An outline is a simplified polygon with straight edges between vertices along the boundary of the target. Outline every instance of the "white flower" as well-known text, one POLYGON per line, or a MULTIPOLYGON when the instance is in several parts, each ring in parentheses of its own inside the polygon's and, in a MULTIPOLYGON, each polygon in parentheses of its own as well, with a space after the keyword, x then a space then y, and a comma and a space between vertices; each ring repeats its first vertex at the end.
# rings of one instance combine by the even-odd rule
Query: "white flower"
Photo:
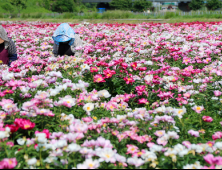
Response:
POLYGON ((188 150, 186 149, 187 150, 183 150, 177 154, 181 157, 185 157, 183 156, 188 155, 188 150))
POLYGON ((3 138, 9 137, 9 134, 5 131, 0 131, 0 139, 5 139, 3 138))
POLYGON ((17 143, 20 145, 24 145, 26 140, 23 138, 19 138, 18 140, 17 138, 17 143))
POLYGON ((50 89, 50 96, 56 96, 60 91, 56 89, 52 89, 51 91, 50 89))
POLYGON ((90 70, 90 69, 89 65, 85 64, 84 64, 80 66, 82 71, 86 70, 90 70))
POLYGON ((146 150, 145 149, 145 153, 141 155, 141 158, 145 160, 145 162, 155 161, 157 158, 156 154, 154 152, 150 152, 146 150))
POLYGON ((43 144, 47 142, 46 135, 45 133, 38 133, 37 135, 36 133, 37 141, 42 144, 43 144))
POLYGON ((153 62, 151 61, 147 61, 143 64, 149 65, 153 65, 153 62))
POLYGON ((48 157, 42 162, 51 163, 59 158, 57 158, 57 157, 48 157))
POLYGON ((3 71, 1 75, 2 75, 2 79, 3 81, 7 81, 13 79, 14 77, 14 73, 10 73, 6 71, 3 71))
POLYGON ((166 112, 166 107, 164 106, 162 106, 157 108, 154 110, 158 113, 162 113, 166 112))
POLYGON ((162 146, 156 145, 154 144, 150 149, 151 152, 161 152, 163 148, 162 146))
POLYGON ((180 118, 184 117, 182 116, 186 113, 186 109, 183 105, 183 108, 179 109, 175 109, 173 110, 173 114, 174 116, 178 116, 180 118))
POLYGON ((67 141, 65 140, 59 140, 57 143, 57 147, 60 148, 67 146, 67 141))
POLYGON ((100 90, 102 91, 98 91, 98 93, 99 97, 103 97, 108 98, 111 96, 109 92, 106 90, 100 90))
POLYGON ((144 78, 145 81, 150 82, 152 81, 153 77, 153 75, 146 75, 144 78))
MULTIPOLYGON (((76 169, 88 169, 87 165, 82 164, 78 164, 76 169)), ((74 169, 74 168, 73 167, 73 169, 74 169)))
POLYGON ((74 143, 69 145, 68 144, 67 150, 71 152, 76 152, 80 150, 82 148, 80 146, 74 143))
POLYGON ((222 142, 218 142, 216 143, 215 143, 214 147, 218 148, 218 149, 222 150, 222 142))
POLYGON ((100 158, 100 161, 104 161, 108 163, 108 162, 115 163, 116 159, 115 158, 115 153, 112 149, 108 148, 103 148, 105 149, 98 149, 96 150, 97 156, 101 157, 100 158))
POLYGON ((93 110, 94 108, 94 104, 92 103, 88 103, 84 105, 83 108, 86 112, 89 112, 93 110))
POLYGON ((87 166, 86 170, 87 169, 97 169, 100 165, 100 164, 98 160, 93 160, 90 158, 91 159, 86 159, 83 163, 84 166, 87 166))
POLYGON ((137 167, 138 167, 144 164, 145 162, 141 159, 137 157, 132 157, 134 158, 128 158, 127 161, 128 164, 133 165, 137 167))
POLYGON ((28 165, 35 165, 37 163, 37 159, 35 158, 31 158, 33 159, 29 159, 27 162, 28 165))

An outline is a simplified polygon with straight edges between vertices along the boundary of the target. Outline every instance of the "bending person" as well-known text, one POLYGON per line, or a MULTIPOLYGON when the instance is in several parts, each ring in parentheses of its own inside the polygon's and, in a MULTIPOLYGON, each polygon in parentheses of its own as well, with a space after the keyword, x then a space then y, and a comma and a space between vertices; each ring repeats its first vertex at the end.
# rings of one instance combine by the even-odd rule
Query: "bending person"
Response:
POLYGON ((7 33, 4 28, 0 25, 0 64, 6 64, 10 66, 10 65, 13 61, 17 60, 17 55, 15 43, 7 36, 7 33))
POLYGON ((52 39, 53 37, 54 42, 53 51, 54 56, 57 57, 58 55, 63 56, 63 55, 74 56, 76 51, 75 50, 76 47, 81 46, 82 46, 82 41, 79 36, 80 35, 75 34, 74 30, 68 25, 70 24, 64 23, 58 27, 54 33, 52 39))

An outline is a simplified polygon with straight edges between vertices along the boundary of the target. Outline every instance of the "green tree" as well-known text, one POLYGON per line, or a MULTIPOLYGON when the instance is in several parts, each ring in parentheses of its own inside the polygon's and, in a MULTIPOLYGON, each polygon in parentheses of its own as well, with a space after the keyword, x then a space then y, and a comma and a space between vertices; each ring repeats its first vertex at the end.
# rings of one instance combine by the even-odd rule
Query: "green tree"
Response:
POLYGON ((215 10, 221 7, 221 1, 219 0, 207 0, 207 4, 206 5, 209 10, 215 10))
POLYGON ((152 2, 151 1, 141 0, 135 0, 133 4, 133 10, 136 11, 141 12, 145 10, 147 10, 147 8, 151 8, 152 6, 152 2))
POLYGON ((73 0, 55 0, 55 1, 52 6, 52 11, 55 12, 61 12, 59 13, 66 12, 73 12, 74 2, 73 0))
POLYGON ((7 3, 2 3, 1 6, 1 8, 5 10, 6 11, 10 12, 11 14, 14 10, 14 5, 13 7, 10 3, 6 2, 7 3))
POLYGON ((202 0, 192 0, 189 5, 189 7, 193 10, 198 10, 202 8, 204 4, 204 1, 202 0))
POLYGON ((112 0, 110 3, 110 7, 113 9, 124 10, 131 10, 132 8, 132 0, 112 0))
POLYGON ((26 6, 27 0, 9 0, 10 3, 17 8, 19 13, 22 11, 20 10, 27 8, 27 4, 26 6))

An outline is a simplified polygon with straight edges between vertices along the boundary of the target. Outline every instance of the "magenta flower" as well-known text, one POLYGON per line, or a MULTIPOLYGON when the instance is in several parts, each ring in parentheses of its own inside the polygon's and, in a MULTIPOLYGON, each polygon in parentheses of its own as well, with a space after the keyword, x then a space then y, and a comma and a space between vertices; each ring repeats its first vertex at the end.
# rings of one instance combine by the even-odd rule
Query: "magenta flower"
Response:
POLYGON ((217 132, 213 134, 212 137, 213 140, 221 139, 222 137, 222 132, 217 132))
POLYGON ((1 161, 0 162, 0 169, 13 169, 17 166, 17 162, 16 158, 6 158, 1 161))
POLYGON ((202 119, 206 122, 212 122, 213 120, 214 119, 209 116, 203 116, 202 119))
POLYGON ((149 103, 147 99, 143 98, 138 100, 138 104, 144 104, 149 103))
POLYGON ((105 82, 105 80, 101 74, 98 74, 94 76, 94 82, 101 83, 101 82, 105 82))

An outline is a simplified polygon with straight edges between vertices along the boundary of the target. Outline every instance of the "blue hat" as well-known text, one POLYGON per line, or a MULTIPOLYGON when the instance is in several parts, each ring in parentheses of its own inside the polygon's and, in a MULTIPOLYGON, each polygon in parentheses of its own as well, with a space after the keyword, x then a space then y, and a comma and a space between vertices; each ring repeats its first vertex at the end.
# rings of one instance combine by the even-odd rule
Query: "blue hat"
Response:
POLYGON ((73 29, 68 25, 70 24, 64 23, 62 24, 58 27, 54 33, 53 37, 52 37, 54 41, 58 46, 59 44, 59 42, 65 42, 70 41, 69 45, 72 45, 74 43, 75 37, 75 33, 73 29))
POLYGON ((71 40, 72 38, 69 37, 65 35, 60 35, 56 37, 55 36, 54 41, 59 42, 66 42, 71 40))

